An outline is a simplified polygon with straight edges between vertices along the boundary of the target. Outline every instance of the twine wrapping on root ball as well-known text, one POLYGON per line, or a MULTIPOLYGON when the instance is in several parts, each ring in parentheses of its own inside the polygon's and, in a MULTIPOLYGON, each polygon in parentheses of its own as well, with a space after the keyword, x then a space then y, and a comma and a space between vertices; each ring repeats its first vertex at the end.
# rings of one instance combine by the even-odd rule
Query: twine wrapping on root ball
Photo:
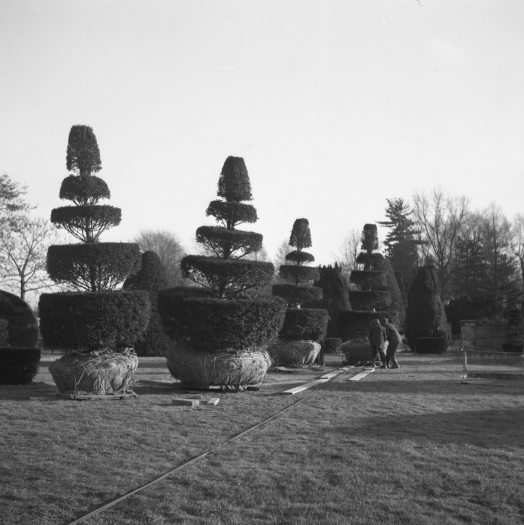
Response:
POLYGON ((134 378, 134 373, 138 365, 138 359, 133 349, 125 349, 122 353, 110 352, 70 353, 57 360, 50 365, 49 370, 58 389, 61 393, 87 393, 99 395, 118 393, 133 393, 131 388, 134 378))
POLYGON ((251 385, 256 385, 262 382, 271 363, 268 353, 264 350, 245 350, 225 352, 219 354, 192 350, 185 347, 176 347, 166 353, 168 369, 173 377, 181 380, 183 386, 188 388, 205 389, 212 387, 218 387, 225 391, 240 391, 251 385))
POLYGON ((309 366, 313 364, 321 349, 321 345, 315 341, 309 340, 300 340, 296 341, 281 341, 269 346, 268 351, 274 364, 277 366, 285 365, 290 366, 309 366))

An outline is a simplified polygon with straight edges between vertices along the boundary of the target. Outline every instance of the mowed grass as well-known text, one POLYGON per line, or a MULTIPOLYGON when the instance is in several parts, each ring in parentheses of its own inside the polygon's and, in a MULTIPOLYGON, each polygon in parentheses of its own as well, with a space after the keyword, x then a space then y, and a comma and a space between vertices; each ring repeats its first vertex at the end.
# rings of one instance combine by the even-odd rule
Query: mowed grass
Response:
MULTIPOLYGON (((418 356, 400 353, 400 370, 377 370, 359 382, 349 382, 343 376, 316 391, 287 396, 280 393, 293 382, 318 377, 320 372, 311 371, 295 375, 269 373, 260 391, 218 395, 220 404, 194 409, 173 407, 172 396, 185 396, 170 377, 162 358, 141 359, 136 387, 139 398, 119 401, 70 401, 57 396, 47 369, 52 357, 46 354, 34 385, 16 387, 0 386, 1 456, 0 523, 55 524, 68 523, 107 502, 151 480, 197 454, 212 450, 205 458, 179 470, 167 478, 84 522, 91 524, 139 524, 206 523, 218 524, 315 523, 524 523, 524 380, 461 383, 461 367, 457 356, 418 356), (231 437, 303 398, 304 400, 272 420, 228 443, 231 437)), ((328 365, 340 367, 340 356, 328 356, 328 365)))

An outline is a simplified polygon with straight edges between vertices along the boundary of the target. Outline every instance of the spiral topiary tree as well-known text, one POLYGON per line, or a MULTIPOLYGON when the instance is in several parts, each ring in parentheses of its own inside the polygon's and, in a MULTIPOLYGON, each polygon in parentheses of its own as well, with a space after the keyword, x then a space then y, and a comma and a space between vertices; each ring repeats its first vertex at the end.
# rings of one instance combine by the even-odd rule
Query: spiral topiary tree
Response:
POLYGON ((279 275, 290 282, 286 284, 277 284, 273 286, 273 294, 286 299, 288 306, 283 327, 279 335, 280 343, 270 346, 270 352, 275 363, 289 365, 311 365, 320 351, 320 344, 326 334, 328 319, 328 311, 323 308, 302 307, 309 304, 318 304, 323 298, 323 289, 312 285, 319 277, 319 271, 317 267, 307 266, 314 261, 314 255, 303 250, 312 246, 310 229, 308 220, 304 218, 295 219, 288 244, 296 249, 286 254, 286 260, 289 264, 280 265, 279 275))
POLYGON ((247 255, 261 249, 263 237, 259 233, 236 229, 240 224, 257 222, 256 208, 246 202, 252 200, 250 180, 244 160, 239 157, 227 157, 219 178, 217 195, 221 198, 210 203, 205 214, 215 218, 219 226, 200 226, 196 232, 196 240, 204 246, 209 255, 186 255, 181 262, 181 268, 185 277, 193 281, 198 287, 176 288, 160 291, 158 301, 159 311, 166 331, 177 341, 177 346, 167 353, 168 368, 174 377, 181 380, 183 385, 198 388, 220 387, 227 390, 241 390, 249 385, 258 384, 263 380, 270 362, 266 349, 277 336, 283 321, 285 302, 278 298, 257 294, 254 289, 266 285, 272 278, 274 269, 271 263, 245 259, 247 255))
POLYGON ((429 264, 418 268, 417 272, 408 292, 408 302, 406 314, 406 335, 408 343, 412 350, 421 353, 441 353, 446 351, 448 339, 447 330, 447 320, 444 306, 440 297, 440 284, 433 264, 429 264))
POLYGON ((74 392, 83 391, 94 394, 106 394, 126 390, 131 382, 138 362, 132 346, 144 332, 149 322, 150 304, 148 293, 144 291, 115 291, 116 286, 130 273, 139 268, 140 254, 138 245, 130 243, 103 243, 99 241, 100 235, 107 229, 120 223, 121 209, 98 204, 99 200, 111 196, 106 182, 93 174, 101 169, 100 155, 95 135, 89 126, 76 125, 71 128, 67 150, 66 167, 73 172, 63 180, 60 190, 60 198, 72 201, 73 205, 52 209, 51 221, 82 242, 78 244, 50 246, 47 257, 47 270, 54 283, 71 285, 77 291, 45 294, 40 295, 39 309, 43 341, 47 347, 66 350, 67 354, 52 364, 49 369, 60 392, 74 392))

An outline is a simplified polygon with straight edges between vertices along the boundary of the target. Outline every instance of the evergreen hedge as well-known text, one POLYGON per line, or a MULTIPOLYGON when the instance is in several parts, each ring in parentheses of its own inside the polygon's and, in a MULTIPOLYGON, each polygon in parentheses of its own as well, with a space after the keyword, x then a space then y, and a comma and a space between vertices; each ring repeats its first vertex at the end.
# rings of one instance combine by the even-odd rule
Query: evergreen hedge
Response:
POLYGON ((354 310, 382 310, 389 309, 392 301, 391 294, 388 290, 355 290, 349 292, 349 300, 354 310))
POLYGON ((371 253, 371 254, 364 252, 360 252, 356 260, 357 264, 362 264, 366 266, 370 266, 374 270, 384 270, 385 266, 385 261, 384 256, 380 253, 371 253))
POLYGON ((3 324, 4 328, 2 331, 4 340, 0 345, 2 346, 25 347, 33 348, 37 345, 38 337, 38 324, 35 316, 29 305, 16 295, 0 290, 0 318, 4 320, 3 324))
POLYGON ((324 338, 326 334, 328 321, 328 311, 324 309, 302 308, 288 308, 286 311, 284 324, 280 333, 279 338, 285 340, 312 340, 320 343, 324 338))
POLYGON ((40 349, 32 347, 0 347, 0 384, 4 385, 7 384, 15 385, 24 384, 30 384, 38 371, 38 367, 41 355, 40 349))
POLYGON ((97 350, 131 347, 145 330, 149 322, 150 310, 150 300, 147 291, 138 291, 102 292, 67 292, 41 295, 39 303, 42 337, 47 347, 55 349, 97 350))
POLYGON ((139 356, 146 355, 164 356, 173 346, 173 340, 164 332, 158 310, 158 292, 163 289, 167 288, 167 278, 165 270, 159 257, 154 251, 146 251, 142 256, 142 263, 140 269, 137 274, 129 276, 124 283, 123 289, 128 290, 144 290, 148 292, 151 304, 151 313, 149 325, 146 332, 135 342, 135 351, 139 356))
POLYGON ((272 286, 272 295, 284 298, 288 303, 289 306, 302 305, 305 303, 310 303, 313 301, 321 301, 323 296, 322 288, 287 284, 277 284, 272 286))
POLYGON ((57 283, 71 283, 78 289, 92 290, 93 283, 97 291, 113 289, 132 272, 136 272, 140 266, 140 253, 139 246, 134 243, 98 243, 61 245, 53 245, 49 247, 47 255, 47 271, 51 279, 57 283))
POLYGON ((232 300, 226 300, 214 297, 195 297, 181 293, 180 289, 167 289, 159 292, 158 305, 163 324, 169 334, 180 343, 188 344, 191 349, 217 353, 227 350, 235 350, 263 348, 275 340, 282 326, 286 303, 283 299, 275 297, 257 298, 236 298, 232 300))

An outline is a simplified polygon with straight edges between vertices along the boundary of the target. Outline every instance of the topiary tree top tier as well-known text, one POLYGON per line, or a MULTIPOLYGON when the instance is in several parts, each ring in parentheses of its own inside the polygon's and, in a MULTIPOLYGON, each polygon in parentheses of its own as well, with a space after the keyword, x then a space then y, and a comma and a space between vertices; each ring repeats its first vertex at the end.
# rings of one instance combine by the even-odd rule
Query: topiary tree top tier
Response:
POLYGON ((220 226, 200 226, 196 232, 196 239, 212 256, 188 255, 182 259, 181 266, 184 276, 201 286, 209 289, 214 296, 221 298, 232 297, 268 283, 272 279, 273 265, 269 263, 244 259, 250 254, 259 251, 262 247, 263 236, 259 233, 235 229, 239 224, 257 221, 256 209, 251 205, 244 202, 252 199, 251 186, 244 158, 231 156, 226 159, 219 178, 217 195, 224 200, 212 200, 206 211, 206 215, 215 217, 220 226))

